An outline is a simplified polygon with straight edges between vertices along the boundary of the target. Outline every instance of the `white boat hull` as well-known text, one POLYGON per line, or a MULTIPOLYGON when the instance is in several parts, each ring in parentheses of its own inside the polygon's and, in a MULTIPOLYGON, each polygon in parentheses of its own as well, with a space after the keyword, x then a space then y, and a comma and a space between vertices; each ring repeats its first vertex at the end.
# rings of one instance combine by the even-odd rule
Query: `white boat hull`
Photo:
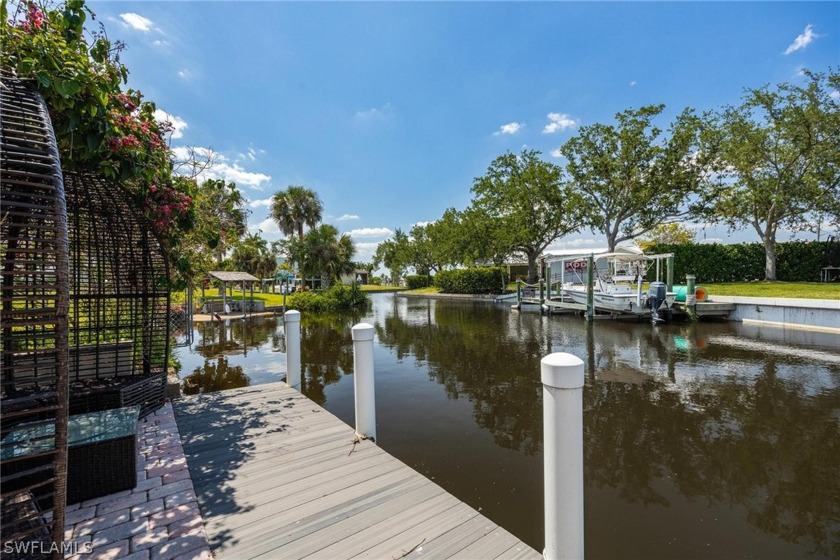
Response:
MULTIPOLYGON (((593 294, 593 303, 596 310, 610 312, 627 313, 641 315, 649 313, 650 309, 644 306, 644 300, 637 297, 637 294, 628 292, 624 293, 616 293, 614 294, 595 290, 593 294)), ((563 294, 569 296, 573 302, 585 305, 587 304, 587 291, 584 289, 578 289, 572 288, 563 290, 563 294)), ((673 302, 675 295, 674 293, 668 293, 664 307, 669 308, 673 302)))

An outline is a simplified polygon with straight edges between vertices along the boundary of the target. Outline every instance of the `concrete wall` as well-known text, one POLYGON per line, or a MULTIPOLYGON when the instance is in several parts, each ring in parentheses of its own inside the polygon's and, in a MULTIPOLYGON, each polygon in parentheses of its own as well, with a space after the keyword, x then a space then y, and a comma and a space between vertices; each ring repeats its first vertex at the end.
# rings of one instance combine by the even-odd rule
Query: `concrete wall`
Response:
POLYGON ((736 304, 736 309, 729 315, 729 319, 746 323, 772 324, 789 328, 802 328, 840 334, 840 300, 769 298, 714 296, 710 298, 715 302, 736 304))

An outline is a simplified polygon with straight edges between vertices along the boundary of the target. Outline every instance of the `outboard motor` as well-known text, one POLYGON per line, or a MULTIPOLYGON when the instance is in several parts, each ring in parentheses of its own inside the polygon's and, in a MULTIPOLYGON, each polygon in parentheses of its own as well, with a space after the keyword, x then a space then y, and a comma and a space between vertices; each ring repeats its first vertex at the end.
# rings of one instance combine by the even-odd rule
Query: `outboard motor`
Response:
POLYGON ((655 281, 650 284, 648 292, 648 303, 651 309, 651 320, 653 324, 663 323, 665 319, 661 317, 658 312, 659 308, 666 300, 666 284, 659 281, 655 281))

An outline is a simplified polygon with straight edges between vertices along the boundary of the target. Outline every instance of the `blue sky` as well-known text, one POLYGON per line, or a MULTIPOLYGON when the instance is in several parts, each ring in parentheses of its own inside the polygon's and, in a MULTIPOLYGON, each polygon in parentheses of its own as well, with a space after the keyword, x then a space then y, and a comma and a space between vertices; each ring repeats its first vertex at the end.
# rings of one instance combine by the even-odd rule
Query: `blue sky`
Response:
MULTIPOLYGON (((369 260, 376 245, 398 229, 438 219, 448 207, 466 208, 474 178, 483 175, 493 159, 508 150, 537 149, 547 161, 563 164, 553 153, 583 125, 611 121, 616 111, 664 102, 663 129, 686 105, 701 111, 738 103, 744 88, 801 80, 802 68, 821 71, 840 66, 840 2, 620 2, 338 2, 93 2, 89 4, 112 38, 127 43, 122 59, 131 72, 129 86, 139 89, 179 126, 171 141, 175 149, 192 146, 214 150, 219 156, 210 174, 236 182, 250 203, 249 226, 271 241, 281 236, 268 216, 268 199, 292 183, 315 189, 324 203, 324 221, 351 235, 358 246, 358 260, 369 260)), ((755 241, 756 235, 749 229, 729 236, 725 229, 698 226, 699 240, 755 241)), ((603 245, 603 237, 585 230, 558 243, 557 248, 603 245)))

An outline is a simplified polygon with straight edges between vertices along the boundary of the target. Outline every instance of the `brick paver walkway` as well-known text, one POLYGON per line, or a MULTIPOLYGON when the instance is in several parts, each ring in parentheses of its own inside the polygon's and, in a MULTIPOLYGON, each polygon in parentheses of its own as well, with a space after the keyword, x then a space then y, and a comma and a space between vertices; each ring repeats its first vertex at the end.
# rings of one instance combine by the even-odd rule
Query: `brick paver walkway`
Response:
POLYGON ((167 402, 164 407, 139 422, 137 433, 138 460, 137 485, 134 489, 71 505, 66 510, 66 539, 76 543, 73 548, 78 554, 66 557, 75 560, 111 559, 130 560, 210 560, 212 556, 175 421, 171 403, 167 402))

